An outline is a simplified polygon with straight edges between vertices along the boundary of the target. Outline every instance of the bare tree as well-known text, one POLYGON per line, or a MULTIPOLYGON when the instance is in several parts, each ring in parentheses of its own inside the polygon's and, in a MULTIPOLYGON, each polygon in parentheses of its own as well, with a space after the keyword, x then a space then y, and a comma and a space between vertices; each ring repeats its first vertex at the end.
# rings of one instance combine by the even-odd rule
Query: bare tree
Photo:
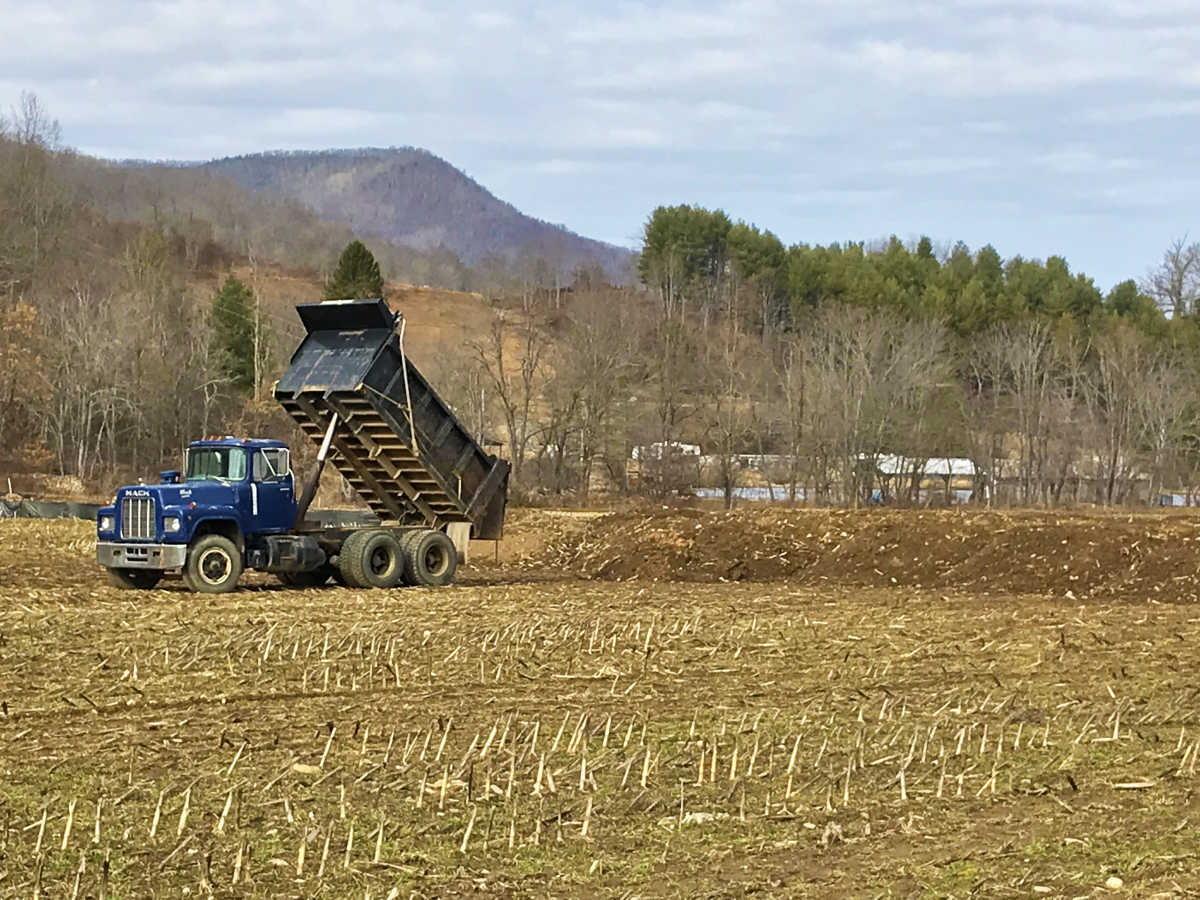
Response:
POLYGON ((625 441, 617 439, 620 424, 616 419, 643 368, 638 352, 638 342, 645 324, 636 302, 620 292, 599 288, 574 293, 566 308, 568 325, 558 367, 561 375, 571 386, 578 400, 577 410, 580 466, 579 493, 581 502, 587 502, 593 468, 599 457, 624 467, 626 452, 625 441))
POLYGON ((73 187, 55 172, 56 156, 65 156, 59 148, 60 134, 58 123, 50 119, 35 95, 22 93, 19 107, 8 116, 0 115, 0 289, 10 300, 29 287, 43 274, 54 259, 56 251, 71 222, 70 200, 73 187))
POLYGON ((741 469, 739 456, 761 450, 759 439, 762 420, 761 408, 765 399, 761 393, 767 361, 761 343, 741 335, 730 319, 722 329, 709 329, 702 372, 704 379, 704 396, 700 408, 709 460, 716 460, 717 475, 726 509, 733 509, 734 492, 741 469))
POLYGON ((782 343, 775 361, 774 374, 781 398, 779 412, 788 462, 788 500, 794 503, 798 498, 802 455, 807 434, 806 405, 807 400, 804 358, 805 342, 791 338, 782 343))
POLYGON ((1003 344, 989 336, 973 341, 967 348, 964 407, 971 458, 975 467, 977 495, 980 491, 987 506, 994 505, 1002 470, 1005 439, 1008 429, 1006 382, 1006 369, 1003 344))
POLYGON ((494 407, 489 402, 489 391, 490 377, 477 358, 465 362, 460 353, 453 354, 437 356, 430 370, 431 380, 436 384, 439 393, 451 407, 460 421, 481 445, 487 444, 497 422, 494 407))
POLYGON ((26 303, 16 303, 10 306, 0 306, 0 449, 11 448, 20 440, 28 438, 28 428, 21 428, 39 397, 44 397, 47 386, 44 373, 44 345, 37 309, 26 303))
POLYGON ((1141 337, 1126 326, 1120 325, 1097 341, 1094 370, 1087 379, 1082 394, 1087 406, 1086 421, 1090 428, 1097 466, 1097 500, 1108 505, 1123 502, 1132 490, 1137 469, 1135 451, 1139 434, 1137 408, 1139 392, 1145 388, 1145 352, 1141 337))
POLYGON ((704 363, 700 356, 700 339, 704 330, 682 315, 670 318, 665 310, 659 310, 659 316, 648 329, 642 351, 647 376, 642 391, 642 415, 635 429, 635 442, 642 448, 641 475, 643 489, 655 496, 665 497, 689 491, 698 473, 692 459, 680 449, 687 428, 695 424, 704 382, 704 363))
POLYGON ((1134 413, 1139 441, 1144 450, 1150 475, 1149 498, 1154 499, 1174 475, 1177 484, 1186 477, 1189 468, 1184 458, 1200 437, 1200 422, 1197 417, 1194 387, 1198 374, 1195 363, 1189 358, 1160 349, 1148 355, 1143 364, 1133 397, 1134 413))
POLYGON ((541 393, 543 412, 536 458, 539 465, 538 480, 541 486, 558 499, 566 492, 575 488, 576 464, 579 460, 578 435, 582 402, 579 384, 564 372, 564 356, 555 354, 551 371, 555 372, 549 378, 541 393))
POLYGON ((833 306, 819 310, 811 321, 804 323, 806 382, 813 386, 807 397, 806 410, 811 440, 837 461, 843 499, 856 505, 871 496, 880 457, 894 452, 904 444, 904 430, 911 428, 928 402, 931 393, 950 371, 943 330, 936 323, 908 322, 889 312, 872 312, 855 307, 833 306))
POLYGON ((1051 329, 1042 322, 999 326, 982 335, 978 348, 988 363, 989 374, 994 380, 992 389, 1007 411, 1008 427, 1016 438, 1020 500, 1027 505, 1036 502, 1044 484, 1055 394, 1059 387, 1056 376, 1058 357, 1051 329))
POLYGON ((1158 264, 1151 269, 1141 286, 1143 291, 1155 300, 1164 311, 1173 316, 1184 316, 1196 312, 1200 293, 1200 243, 1186 244, 1186 238, 1173 240, 1158 264))
POLYGON ((46 403, 39 407, 39 423, 47 444, 54 453, 61 473, 90 477, 100 467, 104 448, 113 448, 116 441, 115 429, 122 414, 130 411, 130 392, 110 371, 112 360, 120 358, 119 335, 112 307, 100 286, 80 283, 72 290, 53 311, 50 324, 57 338, 50 361, 49 376, 54 388, 46 403))
POLYGON ((519 486, 529 443, 534 433, 535 404, 549 374, 546 359, 551 343, 550 336, 532 315, 513 317, 499 315, 494 319, 485 339, 471 345, 471 349, 489 382, 504 419, 511 458, 513 483, 519 486))
POLYGON ((0 114, 0 133, 10 137, 20 145, 34 145, 50 151, 61 149, 61 129, 58 121, 52 118, 37 96, 30 92, 22 92, 17 107, 7 116, 0 114))

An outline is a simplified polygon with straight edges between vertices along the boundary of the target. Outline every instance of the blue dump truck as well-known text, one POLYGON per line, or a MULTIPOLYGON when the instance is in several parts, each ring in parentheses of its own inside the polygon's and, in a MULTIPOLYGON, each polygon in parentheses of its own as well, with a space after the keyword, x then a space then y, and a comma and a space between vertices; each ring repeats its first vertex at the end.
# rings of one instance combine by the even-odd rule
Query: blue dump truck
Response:
POLYGON ((298 494, 289 448, 280 441, 226 437, 198 440, 188 447, 183 470, 162 472, 159 484, 122 487, 113 504, 99 509, 97 557, 115 586, 128 589, 153 589, 167 572, 178 571, 189 590, 207 593, 231 592, 247 568, 273 574, 290 587, 315 587, 333 580, 355 588, 389 588, 401 585, 441 586, 450 582, 472 539, 498 540, 503 532, 510 463, 484 452, 404 354, 402 317, 378 299, 299 304, 296 308, 307 334, 275 388, 275 398, 319 448, 314 469, 298 494), (333 516, 309 511, 327 460, 349 482, 371 509, 371 515, 333 516))

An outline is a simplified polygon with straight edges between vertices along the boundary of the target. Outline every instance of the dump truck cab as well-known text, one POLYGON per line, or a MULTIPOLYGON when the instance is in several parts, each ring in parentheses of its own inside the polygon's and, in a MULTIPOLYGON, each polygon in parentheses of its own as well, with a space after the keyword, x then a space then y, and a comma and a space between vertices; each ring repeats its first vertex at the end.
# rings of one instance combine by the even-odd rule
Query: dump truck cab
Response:
POLYGON ((204 583, 221 583, 231 569, 245 569, 245 552, 262 546, 266 537, 287 534, 295 523, 296 501, 289 449, 280 441, 226 437, 194 441, 187 449, 183 470, 162 472, 159 484, 126 486, 119 489, 113 505, 99 509, 97 557, 117 581, 140 587, 153 586, 163 570, 187 568, 189 548, 207 536, 218 536, 234 548, 240 560, 230 558, 229 546, 216 542, 196 568, 204 583))
POLYGON ((179 494, 181 501, 188 501, 191 531, 224 523, 237 526, 240 535, 253 536, 287 533, 294 523, 296 500, 288 446, 278 441, 259 439, 236 439, 228 437, 194 442, 188 448, 179 494))
POLYGON ((271 573, 291 587, 315 587, 333 579, 357 588, 390 588, 401 584, 434 587, 450 583, 471 539, 499 540, 505 517, 509 463, 484 451, 404 354, 402 318, 381 299, 299 304, 296 309, 307 334, 275 387, 275 399, 319 449, 315 468, 298 492, 287 446, 279 441, 226 437, 196 441, 188 447, 183 471, 161 472, 159 484, 126 486, 97 516, 97 558, 116 587, 153 588, 167 571, 179 570, 190 590, 213 593, 232 591, 246 568, 271 573), (372 512, 353 521, 308 514, 327 458, 372 512))

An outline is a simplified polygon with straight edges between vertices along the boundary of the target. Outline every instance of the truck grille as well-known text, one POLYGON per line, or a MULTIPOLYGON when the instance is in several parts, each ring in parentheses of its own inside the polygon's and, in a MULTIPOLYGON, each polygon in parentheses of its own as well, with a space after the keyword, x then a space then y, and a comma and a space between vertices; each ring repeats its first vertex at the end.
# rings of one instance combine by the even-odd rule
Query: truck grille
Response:
POLYGON ((126 539, 153 539, 155 535, 155 506, 152 498, 126 497, 123 502, 121 512, 121 536, 126 539))

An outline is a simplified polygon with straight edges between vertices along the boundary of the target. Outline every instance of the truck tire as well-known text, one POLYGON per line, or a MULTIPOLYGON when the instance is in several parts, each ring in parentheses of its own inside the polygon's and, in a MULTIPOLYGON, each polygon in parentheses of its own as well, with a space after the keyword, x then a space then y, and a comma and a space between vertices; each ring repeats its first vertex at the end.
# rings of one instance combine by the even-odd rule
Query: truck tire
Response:
POLYGON ((323 566, 315 570, 306 572, 282 573, 277 573, 277 577, 285 586, 302 589, 319 587, 325 585, 329 580, 332 574, 328 567, 323 566))
POLYGON ((339 554, 339 569, 349 587, 386 589, 395 587, 400 581, 405 571, 405 561, 398 541, 390 531, 373 530, 352 533, 344 543, 339 554))
POLYGON ((146 590, 153 589, 160 581, 163 573, 159 570, 149 569, 134 569, 108 568, 107 572, 109 584, 119 589, 130 590, 146 590))
POLYGON ((426 532, 422 529, 406 531, 399 536, 399 541, 404 562, 404 571, 401 581, 406 586, 419 586, 419 582, 413 580, 410 561, 410 544, 420 539, 426 532))
POLYGON ((361 545, 366 533, 362 531, 355 531, 348 535, 342 545, 337 556, 337 566, 341 579, 345 586, 354 588, 367 587, 367 585, 358 583, 356 579, 357 569, 350 564, 352 560, 358 558, 361 553, 361 545))
POLYGON ((449 537, 441 532, 430 530, 415 532, 405 545, 405 558, 406 579, 410 584, 418 586, 437 587, 446 585, 454 578, 457 566, 457 551, 449 537))
POLYGON ((226 593, 234 590, 243 570, 242 556, 233 542, 222 535, 211 534, 200 538, 189 550, 185 573, 185 583, 193 591, 203 593, 226 593))

